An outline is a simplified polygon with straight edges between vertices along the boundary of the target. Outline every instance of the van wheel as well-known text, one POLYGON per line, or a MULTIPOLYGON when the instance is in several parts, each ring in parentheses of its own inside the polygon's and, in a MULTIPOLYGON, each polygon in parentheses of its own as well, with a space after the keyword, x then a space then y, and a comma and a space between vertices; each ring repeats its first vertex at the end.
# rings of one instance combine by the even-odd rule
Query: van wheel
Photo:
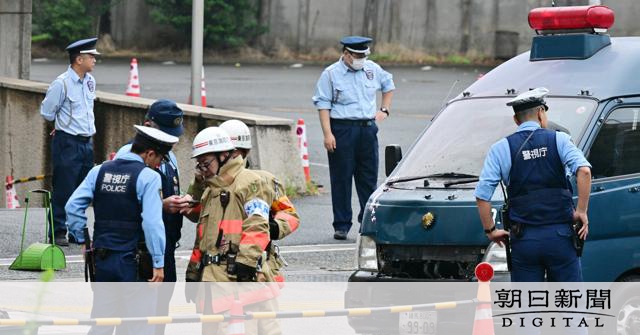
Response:
MULTIPOLYGON (((620 306, 618 310, 617 323, 617 335, 640 335, 640 294, 635 290, 628 289, 617 296, 626 298, 622 298, 618 301, 624 301, 620 306)), ((622 282, 640 282, 640 275, 629 275, 620 280, 622 282)))

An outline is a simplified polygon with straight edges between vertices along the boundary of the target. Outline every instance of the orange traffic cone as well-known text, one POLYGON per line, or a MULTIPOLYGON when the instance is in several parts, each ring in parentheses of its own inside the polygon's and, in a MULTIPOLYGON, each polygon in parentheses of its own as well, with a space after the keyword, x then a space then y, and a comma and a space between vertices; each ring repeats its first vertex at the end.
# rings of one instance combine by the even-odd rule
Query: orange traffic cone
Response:
POLYGON ((311 182, 310 170, 308 156, 308 147, 306 133, 306 127, 303 119, 299 119, 297 123, 296 133, 298 137, 298 147, 300 151, 302 164, 305 176, 305 180, 308 182, 311 182))
POLYGON ((202 67, 201 86, 201 106, 205 107, 207 106, 206 99, 206 91, 205 80, 204 67, 202 67))
POLYGON ((227 332, 228 335, 244 335, 245 333, 244 315, 243 306, 241 300, 235 299, 232 306, 230 310, 230 316, 232 317, 228 323, 227 332))
POLYGON ((477 279, 478 277, 479 284, 477 296, 478 304, 476 308, 475 317, 473 328, 472 335, 494 335, 495 333, 492 314, 490 286, 490 281, 493 277, 493 267, 488 263, 484 262, 477 265, 475 272, 477 279))
POLYGON ((140 97, 140 87, 138 69, 138 64, 136 58, 132 58, 130 66, 130 70, 128 83, 126 91, 126 96, 131 96, 140 97))
POLYGON ((6 203, 6 208, 9 209, 15 209, 20 207, 16 191, 15 190, 13 177, 11 176, 7 176, 6 179, 5 187, 6 189, 5 193, 6 203))
MULTIPOLYGON (((206 94, 205 76, 204 71, 204 67, 202 68, 201 85, 201 106, 203 107, 207 107, 206 94)), ((190 93, 187 103, 192 105, 192 93, 190 93)))

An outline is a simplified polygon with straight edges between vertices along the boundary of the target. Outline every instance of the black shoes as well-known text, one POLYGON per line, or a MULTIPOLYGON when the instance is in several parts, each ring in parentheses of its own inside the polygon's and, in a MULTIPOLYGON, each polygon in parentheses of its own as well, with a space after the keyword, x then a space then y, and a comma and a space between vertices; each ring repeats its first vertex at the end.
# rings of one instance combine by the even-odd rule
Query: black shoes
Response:
POLYGON ((55 233, 54 239, 55 243, 55 245, 62 246, 69 246, 69 241, 67 240, 66 233, 55 233))
POLYGON ((348 232, 347 231, 343 231, 339 230, 334 232, 334 239, 339 240, 346 240, 348 232))

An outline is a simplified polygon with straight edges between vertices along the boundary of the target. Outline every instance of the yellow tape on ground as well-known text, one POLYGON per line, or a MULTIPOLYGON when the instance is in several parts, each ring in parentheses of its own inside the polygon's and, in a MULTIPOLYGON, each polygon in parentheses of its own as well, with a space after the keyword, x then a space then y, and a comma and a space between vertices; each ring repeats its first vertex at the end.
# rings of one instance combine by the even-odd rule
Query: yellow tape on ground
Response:
POLYGON ((53 325, 79 325, 79 320, 77 319, 57 319, 53 320, 53 325))
POLYGON ((5 326, 25 326, 26 324, 26 320, 20 320, 4 319, 0 319, 0 325, 5 326))
POLYGON ((99 319, 95 319, 97 325, 103 325, 107 326, 112 325, 121 325, 122 323, 122 319, 120 318, 97 318, 99 319))
POLYGON ((457 304, 456 302, 446 302, 442 303, 436 303, 435 305, 435 309, 451 309, 456 308, 457 304))
POLYGON ((390 308, 390 312, 393 313, 408 312, 413 310, 413 307, 411 306, 395 306, 390 308))
POLYGON ((224 316, 222 315, 201 315, 200 317, 200 321, 203 322, 221 322, 224 320, 224 316))
POLYGON ((351 316, 355 316, 370 315, 371 313, 371 309, 367 308, 360 308, 358 309, 350 309, 348 315, 351 316))
POLYGON ((173 322, 173 318, 168 316, 164 316, 162 317, 149 317, 147 318, 148 322, 148 324, 169 324, 173 322))
POLYGON ((310 310, 306 311, 302 311, 302 316, 305 317, 322 317, 326 315, 326 312, 323 310, 310 310))

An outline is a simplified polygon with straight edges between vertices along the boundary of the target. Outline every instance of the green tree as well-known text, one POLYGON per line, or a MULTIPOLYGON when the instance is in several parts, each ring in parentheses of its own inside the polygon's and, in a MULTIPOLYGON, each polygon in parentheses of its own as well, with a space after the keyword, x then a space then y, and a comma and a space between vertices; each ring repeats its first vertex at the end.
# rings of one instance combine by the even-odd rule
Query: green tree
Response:
POLYGON ((66 46, 70 42, 95 35, 92 24, 93 18, 87 14, 87 9, 83 0, 33 0, 33 6, 34 10, 33 17, 33 35, 40 35, 46 34, 46 38, 56 45, 66 46))
MULTIPOLYGON (((258 10, 255 0, 204 0, 204 46, 227 49, 239 47, 252 41, 267 30, 260 25, 258 19, 258 10)), ((158 23, 171 25, 186 37, 183 45, 190 45, 191 30, 192 0, 145 0, 148 4, 152 6, 151 17, 158 23)))

